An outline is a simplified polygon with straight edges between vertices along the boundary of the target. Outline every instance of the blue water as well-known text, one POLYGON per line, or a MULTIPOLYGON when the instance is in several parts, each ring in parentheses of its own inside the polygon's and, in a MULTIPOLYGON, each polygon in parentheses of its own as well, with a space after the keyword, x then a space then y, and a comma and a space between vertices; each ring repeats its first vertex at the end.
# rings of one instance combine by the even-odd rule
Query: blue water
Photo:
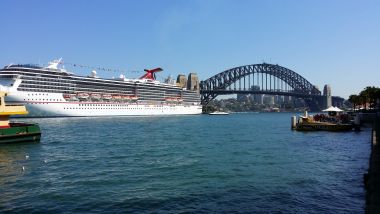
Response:
POLYGON ((245 213, 363 213, 365 205, 365 192, 362 178, 367 169, 370 150, 370 131, 340 133, 318 132, 303 133, 290 130, 290 113, 253 113, 251 114, 231 114, 227 116, 209 116, 131 117, 87 118, 60 118, 26 119, 40 124, 43 134, 40 144, 0 145, 0 212, 25 213, 69 213, 73 212, 88 213, 207 213, 211 212, 224 213, 238 212, 245 213))

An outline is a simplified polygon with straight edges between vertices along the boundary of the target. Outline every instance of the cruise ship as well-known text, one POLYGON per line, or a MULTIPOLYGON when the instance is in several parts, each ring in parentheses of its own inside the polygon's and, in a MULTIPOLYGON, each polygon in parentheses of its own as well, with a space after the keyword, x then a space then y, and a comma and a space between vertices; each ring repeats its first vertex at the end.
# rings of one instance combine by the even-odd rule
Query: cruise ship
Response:
POLYGON ((195 84, 188 84, 181 85, 177 83, 168 81, 164 83, 157 81, 155 77, 156 72, 163 71, 159 68, 144 71, 146 72, 140 79, 127 79, 122 75, 118 78, 107 79, 97 77, 96 71, 92 71, 89 76, 82 76, 76 75, 61 67, 61 59, 52 61, 46 67, 29 64, 12 64, 0 69, 0 91, 7 92, 6 103, 22 104, 26 106, 29 113, 28 117, 51 117, 84 116, 113 116, 174 115, 199 114, 203 111, 200 102, 199 85, 195 84))

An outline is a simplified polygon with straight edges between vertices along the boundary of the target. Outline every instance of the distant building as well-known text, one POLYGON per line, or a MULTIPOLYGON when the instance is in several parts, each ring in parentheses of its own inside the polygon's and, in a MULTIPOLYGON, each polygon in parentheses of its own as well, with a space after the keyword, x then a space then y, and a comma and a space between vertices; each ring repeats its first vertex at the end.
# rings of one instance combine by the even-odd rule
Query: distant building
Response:
POLYGON ((332 101, 331 90, 331 86, 327 84, 324 86, 323 93, 324 98, 323 96, 324 102, 324 108, 328 108, 332 106, 332 101))
POLYGON ((326 96, 331 96, 331 86, 327 84, 324 86, 323 93, 323 95, 326 96))
POLYGON ((180 74, 180 75, 177 76, 177 83, 176 81, 177 86, 181 87, 182 88, 186 88, 187 86, 187 80, 185 75, 180 74))
POLYGON ((275 95, 275 99, 274 100, 275 104, 280 105, 282 105, 284 102, 284 97, 285 96, 275 95))
POLYGON ((332 96, 332 105, 339 108, 342 108, 345 100, 344 98, 337 96, 332 96))
POLYGON ((256 102, 261 105, 264 104, 264 95, 262 94, 259 94, 255 95, 255 102, 256 102))
POLYGON ((292 101, 292 97, 290 96, 284 96, 284 102, 288 103, 288 102, 292 101))
POLYGON ((237 101, 242 102, 244 102, 248 101, 248 95, 244 94, 237 94, 237 101))
POLYGON ((198 77, 196 73, 191 73, 188 75, 187 88, 187 89, 193 91, 197 91, 199 94, 199 88, 200 90, 198 77))
MULTIPOLYGON (((254 102, 259 104, 263 104, 263 94, 252 94, 251 96, 254 102)), ((251 87, 251 90, 254 91, 260 91, 260 86, 255 85, 251 87)))
POLYGON ((263 99, 263 103, 267 105, 273 106, 274 104, 274 96, 269 95, 265 95, 263 99))
POLYGON ((303 108, 307 106, 304 99, 302 98, 295 98, 293 99, 294 103, 294 107, 297 108, 303 108))

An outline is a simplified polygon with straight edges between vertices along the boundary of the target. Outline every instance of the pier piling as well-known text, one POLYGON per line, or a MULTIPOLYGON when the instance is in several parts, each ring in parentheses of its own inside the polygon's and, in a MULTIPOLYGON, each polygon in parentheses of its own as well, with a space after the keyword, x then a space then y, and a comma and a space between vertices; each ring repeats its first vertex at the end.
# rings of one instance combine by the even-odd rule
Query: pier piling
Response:
POLYGON ((296 116, 292 116, 291 119, 291 129, 295 129, 296 128, 297 120, 296 116))

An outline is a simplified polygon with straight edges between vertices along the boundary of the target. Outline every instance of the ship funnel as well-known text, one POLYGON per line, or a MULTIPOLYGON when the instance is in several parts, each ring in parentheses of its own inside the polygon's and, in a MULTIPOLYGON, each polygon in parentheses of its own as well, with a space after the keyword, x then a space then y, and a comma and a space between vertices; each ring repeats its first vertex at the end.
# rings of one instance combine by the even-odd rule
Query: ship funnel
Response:
POLYGON ((145 69, 143 70, 146 72, 148 72, 139 78, 141 79, 145 79, 156 80, 156 76, 155 73, 158 72, 163 71, 163 69, 161 68, 156 68, 151 70, 145 69))

